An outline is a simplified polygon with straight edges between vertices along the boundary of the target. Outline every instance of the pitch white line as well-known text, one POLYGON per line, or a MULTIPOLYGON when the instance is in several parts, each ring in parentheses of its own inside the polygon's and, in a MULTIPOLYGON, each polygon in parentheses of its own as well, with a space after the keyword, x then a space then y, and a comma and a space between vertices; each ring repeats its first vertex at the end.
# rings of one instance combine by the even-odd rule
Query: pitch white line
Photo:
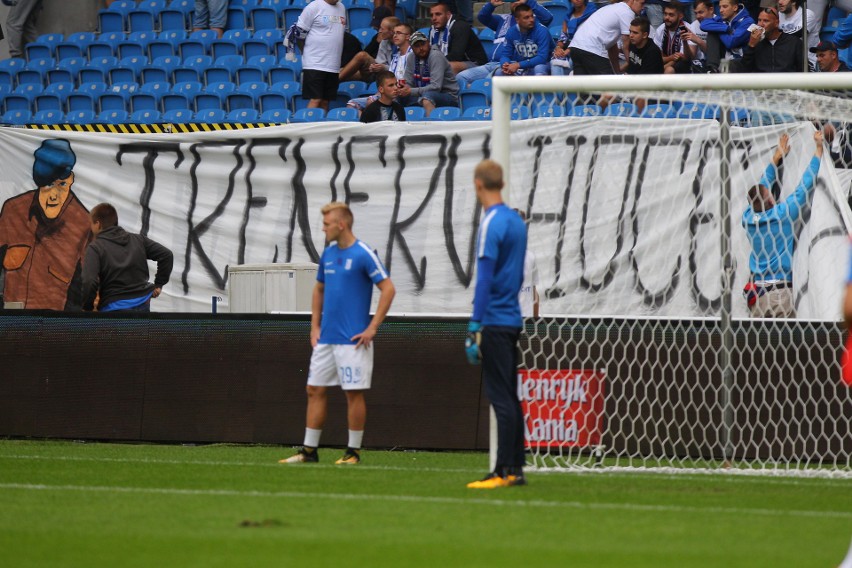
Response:
MULTIPOLYGON (((528 470, 529 475, 587 475, 632 476, 641 475, 673 480, 697 478, 728 483, 755 483, 772 485, 826 487, 849 486, 849 480, 836 478, 798 478, 762 475, 736 475, 729 471, 708 472, 690 472, 683 470, 676 474, 638 468, 607 471, 577 468, 565 470, 528 470)), ((294 466, 284 466, 273 461, 255 462, 203 460, 174 460, 151 458, 121 458, 12 454, 0 456, 0 460, 7 459, 82 462, 90 462, 194 466, 218 466, 280 468, 294 466)), ((421 463, 413 463, 409 466, 389 466, 360 464, 355 468, 347 469, 386 471, 429 472, 446 473, 482 473, 483 468, 449 468, 424 466, 428 459, 424 459, 421 463)), ((483 456, 483 467, 485 463, 483 456)))
POLYGON ((193 496, 209 496, 320 499, 356 501, 380 501, 456 505, 475 505, 561 509, 616 510, 646 512, 681 513, 706 513, 779 517, 788 516, 795 517, 852 519, 852 512, 797 510, 779 510, 759 508, 695 507, 668 505, 653 505, 633 503, 601 503, 565 502, 534 500, 518 500, 440 497, 409 495, 298 492, 290 491, 276 492, 249 490, 160 488, 109 486, 59 485, 2 483, 0 489, 34 491, 66 491, 193 496))

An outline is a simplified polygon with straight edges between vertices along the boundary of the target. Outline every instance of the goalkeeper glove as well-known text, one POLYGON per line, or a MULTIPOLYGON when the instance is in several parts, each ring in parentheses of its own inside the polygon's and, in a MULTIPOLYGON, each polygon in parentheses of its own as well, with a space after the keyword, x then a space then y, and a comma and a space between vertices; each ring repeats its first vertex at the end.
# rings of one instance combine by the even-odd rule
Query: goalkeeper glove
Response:
POLYGON ((465 342, 465 352, 469 363, 473 365, 478 365, 481 361, 481 354, 479 345, 481 341, 481 324, 475 321, 471 321, 468 326, 467 335, 465 342))

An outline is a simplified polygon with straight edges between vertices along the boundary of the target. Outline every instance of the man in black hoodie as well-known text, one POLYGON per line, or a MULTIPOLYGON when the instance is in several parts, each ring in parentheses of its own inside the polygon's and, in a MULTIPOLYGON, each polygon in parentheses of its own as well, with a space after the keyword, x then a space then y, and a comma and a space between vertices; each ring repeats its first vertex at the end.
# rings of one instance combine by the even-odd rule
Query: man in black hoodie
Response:
POLYGON ((128 233, 118 225, 118 217, 115 208, 106 202, 93 207, 90 216, 92 233, 96 238, 88 247, 84 258, 82 274, 83 298, 83 310, 93 311, 96 298, 99 294, 97 309, 101 312, 123 310, 150 311, 150 299, 158 297, 162 288, 169 280, 173 265, 173 254, 169 249, 142 235, 128 233), (157 262, 157 271, 153 285, 148 282, 149 275, 147 259, 157 262))
POLYGON ((747 46, 743 50, 743 57, 731 64, 731 72, 749 72, 764 73, 787 72, 801 72, 803 67, 803 48, 801 39, 794 35, 783 33, 779 25, 779 17, 776 7, 762 8, 758 17, 757 26, 751 32, 747 46))

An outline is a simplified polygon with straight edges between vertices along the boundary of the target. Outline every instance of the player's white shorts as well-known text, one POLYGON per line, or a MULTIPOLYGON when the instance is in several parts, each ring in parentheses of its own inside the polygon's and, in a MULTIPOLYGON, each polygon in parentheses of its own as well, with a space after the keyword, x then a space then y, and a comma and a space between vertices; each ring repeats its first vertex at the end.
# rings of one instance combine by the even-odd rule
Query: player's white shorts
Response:
POLYGON ((344 390, 361 390, 370 388, 373 366, 373 347, 366 348, 362 345, 356 349, 356 345, 344 345, 318 344, 313 350, 311 358, 307 385, 320 387, 339 386, 344 390))

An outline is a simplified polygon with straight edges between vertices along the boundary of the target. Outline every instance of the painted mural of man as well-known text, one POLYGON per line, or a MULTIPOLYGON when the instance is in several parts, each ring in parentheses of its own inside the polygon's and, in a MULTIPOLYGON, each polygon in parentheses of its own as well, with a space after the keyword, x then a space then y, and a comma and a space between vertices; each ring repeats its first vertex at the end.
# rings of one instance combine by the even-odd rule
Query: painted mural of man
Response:
POLYGON ((85 249, 91 238, 88 212, 73 192, 75 156, 68 141, 57 139, 45 140, 34 153, 33 179, 37 188, 6 200, 0 211, 0 294, 6 304, 15 303, 28 309, 80 310, 81 264, 85 249))

